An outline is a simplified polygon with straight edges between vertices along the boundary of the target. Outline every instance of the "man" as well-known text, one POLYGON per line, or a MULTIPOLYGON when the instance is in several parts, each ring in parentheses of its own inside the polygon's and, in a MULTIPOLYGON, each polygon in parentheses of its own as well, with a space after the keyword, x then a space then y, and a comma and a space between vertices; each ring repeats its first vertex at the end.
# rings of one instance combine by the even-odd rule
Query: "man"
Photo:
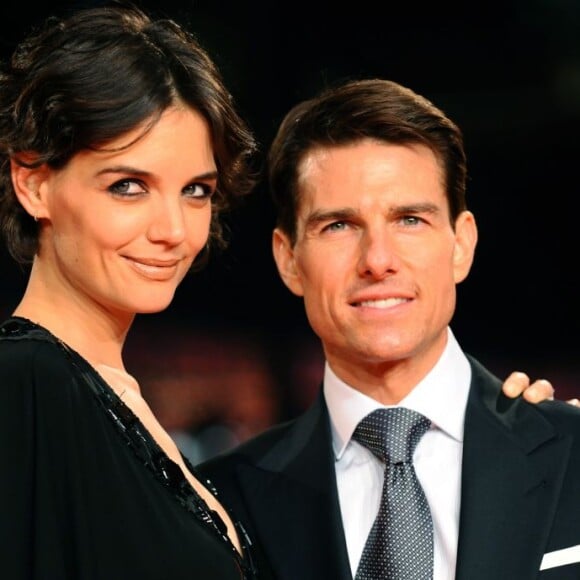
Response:
POLYGON ((290 291, 303 298, 309 322, 322 343, 326 360, 323 385, 316 403, 298 419, 275 428, 200 468, 222 491, 222 497, 245 522, 256 543, 257 560, 279 580, 350 580, 356 578, 421 578, 469 580, 524 580, 530 578, 580 578, 580 410, 559 401, 533 406, 521 399, 508 399, 501 393, 501 382, 461 348, 449 326, 455 309, 456 287, 469 273, 477 241, 476 221, 465 202, 466 163, 460 129, 426 99, 391 81, 368 80, 345 83, 295 107, 284 119, 269 153, 269 184, 278 210, 278 223, 273 235, 273 253, 280 275, 290 291), (381 489, 390 469, 355 437, 361 421, 376 409, 394 406, 413 410, 426 421, 426 429, 413 452, 414 469, 428 505, 432 562, 426 575, 390 576, 380 570, 361 572, 358 565, 366 557, 365 544, 381 503, 381 489))

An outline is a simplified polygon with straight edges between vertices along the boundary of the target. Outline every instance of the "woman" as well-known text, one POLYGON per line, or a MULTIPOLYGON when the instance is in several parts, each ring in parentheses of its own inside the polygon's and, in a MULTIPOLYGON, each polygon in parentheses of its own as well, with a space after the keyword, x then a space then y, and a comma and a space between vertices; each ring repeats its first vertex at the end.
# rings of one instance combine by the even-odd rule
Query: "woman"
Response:
POLYGON ((136 314, 165 310, 190 267, 206 255, 208 243, 221 241, 217 212, 253 186, 248 162, 255 145, 212 61, 194 39, 171 20, 152 21, 140 9, 116 7, 85 9, 60 22, 51 18, 43 29, 22 43, 0 73, 0 225, 12 256, 20 263, 32 263, 27 287, 12 316, 0 326, 0 437, 6 462, 0 486, 4 505, 0 519, 2 576, 11 579, 244 579, 254 578, 245 531, 220 502, 212 483, 200 479, 149 409, 134 378, 124 369, 122 353, 125 339, 136 314))

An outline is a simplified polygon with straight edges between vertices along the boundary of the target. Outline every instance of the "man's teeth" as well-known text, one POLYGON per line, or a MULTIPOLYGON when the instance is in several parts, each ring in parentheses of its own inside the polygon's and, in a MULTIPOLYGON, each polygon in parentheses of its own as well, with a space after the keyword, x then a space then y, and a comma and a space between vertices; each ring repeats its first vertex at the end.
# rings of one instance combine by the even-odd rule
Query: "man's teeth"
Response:
POLYGON ((360 301, 360 306, 365 306, 377 308, 387 308, 395 306, 402 303, 406 302, 407 300, 403 298, 386 298, 388 299, 370 300, 360 301))

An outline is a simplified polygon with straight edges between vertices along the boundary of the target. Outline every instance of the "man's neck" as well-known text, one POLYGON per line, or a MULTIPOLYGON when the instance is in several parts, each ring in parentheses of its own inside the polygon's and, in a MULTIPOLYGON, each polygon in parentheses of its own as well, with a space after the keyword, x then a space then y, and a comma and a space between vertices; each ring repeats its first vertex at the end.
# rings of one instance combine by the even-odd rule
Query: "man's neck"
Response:
POLYGON ((448 342, 448 330, 428 348, 404 358, 380 361, 366 360, 362 357, 349 359, 333 356, 331 352, 326 352, 327 363, 338 378, 351 387, 384 405, 396 405, 410 393, 425 377, 435 366, 441 357, 448 342))

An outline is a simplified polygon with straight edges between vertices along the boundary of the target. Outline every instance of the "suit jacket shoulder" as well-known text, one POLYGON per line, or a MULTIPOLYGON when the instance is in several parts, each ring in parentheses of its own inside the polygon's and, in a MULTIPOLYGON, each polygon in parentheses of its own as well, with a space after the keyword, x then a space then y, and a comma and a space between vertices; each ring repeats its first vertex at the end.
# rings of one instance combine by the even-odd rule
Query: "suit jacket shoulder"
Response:
MULTIPOLYGON (((529 404, 521 398, 508 400, 501 392, 501 381, 470 356, 472 368, 472 382, 466 411, 463 455, 461 505, 457 571, 456 580, 513 579, 521 580, 544 577, 539 573, 545 554, 580 545, 580 503, 577 499, 580 488, 580 410, 559 401, 547 401, 538 405, 529 404)), ((580 578, 580 563, 576 562, 570 577, 570 566, 549 570, 550 578, 580 578)))
POLYGON ((322 393, 307 411, 296 419, 274 427, 230 452, 202 464, 197 468, 215 484, 222 499, 243 522, 254 542, 258 568, 265 576, 283 580, 351 580, 350 570, 340 513, 328 414, 322 393))

